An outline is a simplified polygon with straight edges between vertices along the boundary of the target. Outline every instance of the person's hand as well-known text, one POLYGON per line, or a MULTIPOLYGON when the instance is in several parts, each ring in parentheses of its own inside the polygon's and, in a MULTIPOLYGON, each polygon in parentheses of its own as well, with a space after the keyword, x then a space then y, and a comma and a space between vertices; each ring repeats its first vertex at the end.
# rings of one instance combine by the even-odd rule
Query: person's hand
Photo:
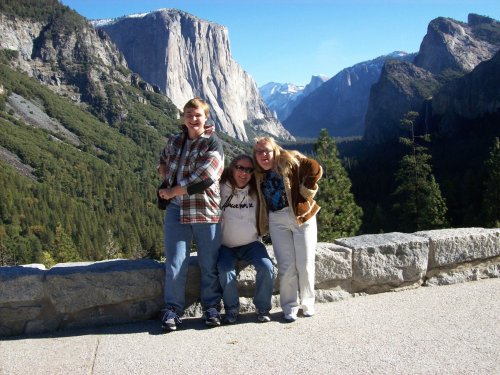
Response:
POLYGON ((179 185, 170 188, 160 189, 158 191, 159 196, 163 199, 168 200, 180 195, 183 195, 187 193, 187 189, 186 188, 179 185))
POLYGON ((169 200, 169 199, 173 198, 172 192, 170 188, 163 188, 165 189, 160 189, 158 190, 158 194, 160 197, 161 198, 165 200, 169 200))
POLYGON ((207 122, 206 124, 205 122, 204 129, 205 129, 204 134, 208 135, 209 136, 214 132, 215 128, 214 124, 211 122, 207 122))

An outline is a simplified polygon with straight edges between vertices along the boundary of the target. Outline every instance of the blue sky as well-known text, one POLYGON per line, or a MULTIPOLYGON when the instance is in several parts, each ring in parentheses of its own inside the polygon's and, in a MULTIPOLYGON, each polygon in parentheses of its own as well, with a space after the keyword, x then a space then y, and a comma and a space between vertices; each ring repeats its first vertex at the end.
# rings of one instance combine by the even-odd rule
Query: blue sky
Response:
POLYGON ((271 81, 304 85, 308 83, 312 75, 322 74, 331 77, 340 71, 357 63, 396 51, 417 52, 431 20, 442 16, 465 22, 469 13, 485 15, 500 21, 500 1, 495 0, 303 0, 62 0, 60 1, 88 19, 113 18, 135 13, 147 12, 163 8, 181 9, 198 17, 224 26, 228 28, 232 57, 254 78, 259 87, 271 81))

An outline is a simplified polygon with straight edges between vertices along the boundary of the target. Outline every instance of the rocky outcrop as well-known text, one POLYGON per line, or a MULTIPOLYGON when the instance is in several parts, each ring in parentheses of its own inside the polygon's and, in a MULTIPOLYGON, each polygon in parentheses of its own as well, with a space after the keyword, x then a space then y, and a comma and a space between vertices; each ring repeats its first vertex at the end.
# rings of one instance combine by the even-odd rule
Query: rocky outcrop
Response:
POLYGON ((17 51, 17 59, 13 62, 14 66, 48 86, 55 92, 69 97, 78 102, 81 100, 90 101, 92 96, 99 95, 105 96, 104 86, 101 79, 104 75, 109 79, 124 82, 128 81, 128 69, 124 58, 106 35, 95 30, 81 18, 75 17, 74 28, 59 29, 56 22, 44 24, 37 21, 9 16, 0 13, 0 49, 17 51))
POLYGON ((322 128, 326 128, 331 136, 358 136, 364 133, 365 114, 367 109, 371 86, 379 79, 384 62, 388 60, 396 60, 409 61, 415 56, 404 52, 395 52, 388 55, 382 56, 375 59, 357 64, 341 71, 297 104, 287 119, 283 122, 285 127, 295 136, 312 137, 317 137, 322 128))
MULTIPOLYGON (((164 265, 154 260, 114 260, 90 263, 60 264, 48 270, 39 265, 0 267, 0 336, 46 332, 69 328, 94 326, 157 318, 163 305, 164 265)), ((500 229, 463 228, 417 232, 412 234, 392 233, 341 238, 332 243, 319 243, 317 248, 315 285, 317 302, 329 302, 362 295, 426 286, 436 286, 500 276, 500 229)), ((191 254, 186 295, 187 315, 200 316, 199 295, 200 277, 195 254, 191 254)), ((242 311, 251 311, 255 280, 255 270, 241 262, 238 281, 242 311)), ((279 280, 275 280, 274 306, 278 306, 279 280)), ((274 261, 273 248, 268 246, 268 251, 274 261)))
POLYGON ((267 107, 261 97, 255 82, 237 63, 231 56, 228 32, 226 28, 220 25, 200 19, 185 12, 173 9, 162 9, 151 13, 121 18, 107 24, 95 23, 99 28, 107 33, 125 56, 131 69, 152 84, 158 85, 180 110, 188 100, 195 96, 202 96, 210 105, 212 118, 215 122, 217 128, 228 134, 241 140, 246 141, 253 137, 253 133, 261 134, 266 133, 282 139, 293 139, 267 107))
POLYGON ((468 23, 461 22, 448 18, 440 17, 431 21, 428 27, 427 32, 421 44, 419 52, 414 61, 414 64, 435 74, 440 74, 447 70, 452 70, 466 72, 472 71, 479 63, 491 59, 498 50, 499 46, 498 33, 494 31, 500 27, 498 22, 490 18, 473 14, 468 15, 468 23), (491 31, 493 35, 489 34, 491 31))
POLYGON ((4 49, 16 51, 18 52, 18 58, 16 61, 16 67, 23 71, 33 74, 31 63, 32 61, 33 41, 39 36, 44 25, 39 22, 34 22, 22 19, 17 19, 13 17, 9 17, 0 13, 0 49, 4 49))
POLYGON ((77 146, 80 145, 80 140, 78 136, 66 128, 57 120, 47 115, 44 108, 41 105, 27 99, 22 96, 15 93, 13 93, 7 98, 6 109, 11 111, 16 118, 22 119, 24 123, 28 124, 36 128, 40 128, 46 130, 51 133, 54 138, 59 137, 58 140, 63 140, 77 146))

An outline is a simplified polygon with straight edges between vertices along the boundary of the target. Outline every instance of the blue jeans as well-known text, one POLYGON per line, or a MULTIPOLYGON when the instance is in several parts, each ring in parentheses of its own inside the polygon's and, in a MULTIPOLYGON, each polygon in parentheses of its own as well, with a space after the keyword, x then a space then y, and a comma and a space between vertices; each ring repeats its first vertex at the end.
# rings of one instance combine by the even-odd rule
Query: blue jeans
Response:
POLYGON ((191 248, 191 244, 193 237, 197 245, 197 256, 201 274, 201 284, 200 297, 203 310, 213 307, 219 308, 222 294, 217 273, 217 261, 221 240, 221 223, 206 223, 180 224, 180 206, 170 203, 166 209, 164 221, 165 271, 164 300, 166 308, 173 310, 181 317, 184 313, 185 305, 185 290, 188 272, 188 266, 191 248))
POLYGON ((256 284, 254 300, 254 304, 258 312, 268 312, 271 308, 271 300, 273 288, 274 267, 265 247, 261 242, 257 241, 243 246, 231 248, 222 245, 219 251, 218 267, 220 283, 223 289, 223 298, 225 311, 239 311, 240 306, 237 285, 236 264, 238 260, 243 260, 253 265, 257 271, 256 278, 256 284))

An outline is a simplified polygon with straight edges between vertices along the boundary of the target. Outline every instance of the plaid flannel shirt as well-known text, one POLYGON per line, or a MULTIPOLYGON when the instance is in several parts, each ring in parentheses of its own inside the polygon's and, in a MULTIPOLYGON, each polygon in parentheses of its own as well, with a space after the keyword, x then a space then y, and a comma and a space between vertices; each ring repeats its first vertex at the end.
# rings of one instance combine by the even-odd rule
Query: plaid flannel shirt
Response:
POLYGON ((193 140, 188 151, 183 165, 179 165, 183 146, 187 138, 187 132, 183 132, 170 137, 160 156, 160 163, 166 166, 166 179, 168 186, 173 186, 177 175, 177 169, 180 168, 182 179, 175 181, 177 185, 186 186, 188 194, 181 196, 180 215, 180 222, 184 224, 203 223, 216 223, 220 221, 221 214, 220 205, 220 191, 219 182, 224 166, 222 145, 215 133, 209 136, 204 134, 193 140))

